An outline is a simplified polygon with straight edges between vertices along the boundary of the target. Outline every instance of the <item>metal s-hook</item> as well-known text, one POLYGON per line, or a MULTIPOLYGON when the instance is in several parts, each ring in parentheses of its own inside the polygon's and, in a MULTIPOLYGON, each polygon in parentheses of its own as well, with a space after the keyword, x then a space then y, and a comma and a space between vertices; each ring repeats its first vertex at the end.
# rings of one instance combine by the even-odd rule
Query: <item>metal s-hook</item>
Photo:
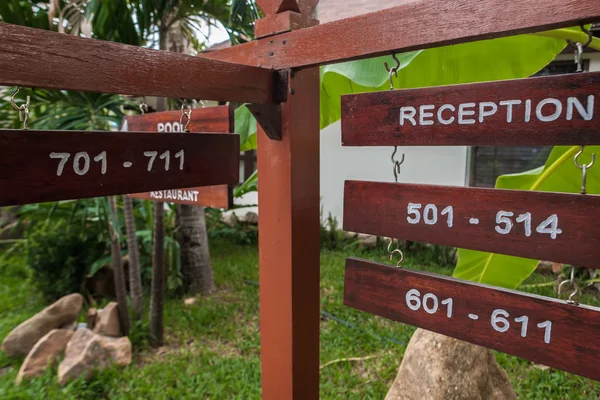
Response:
POLYGON ((142 101, 139 105, 139 108, 142 115, 148 113, 149 109, 149 108, 146 102, 145 95, 142 99, 142 101))
POLYGON ((400 161, 395 160, 395 156, 398 150, 398 146, 394 146, 394 150, 391 157, 391 160, 393 164, 393 170, 395 181, 396 182, 398 182, 398 177, 401 171, 401 165, 404 163, 405 159, 405 153, 402 153, 402 157, 400 161))
POLYGON ((574 280, 574 277, 575 267, 572 267, 570 277, 570 279, 565 280, 560 283, 557 291, 559 296, 561 295, 563 286, 568 283, 574 290, 569 296, 567 302, 570 304, 574 305, 578 305, 578 302, 572 299, 579 293, 579 289, 577 285, 574 280))
POLYGON ((593 35, 591 31, 587 30, 584 25, 580 25, 580 28, 583 33, 587 34, 588 38, 586 42, 583 44, 579 42, 574 44, 576 45, 575 54, 575 61, 577 65, 576 73, 584 72, 582 59, 583 55, 583 50, 591 43, 593 39, 593 35))
POLYGON ((23 122, 23 129, 26 130, 28 129, 29 112, 30 100, 29 94, 26 98, 26 102, 20 106, 17 106, 15 102, 15 97, 21 89, 18 86, 11 96, 10 100, 12 105, 15 110, 19 112, 19 120, 23 122))
POLYGON ((182 109, 182 114, 180 118, 180 124, 183 128, 184 133, 185 132, 190 132, 189 127, 191 121, 192 111, 193 111, 192 106, 188 104, 186 100, 184 100, 182 104, 181 111, 182 109), (184 117, 187 117, 187 121, 185 125, 183 125, 183 121, 184 117))
POLYGON ((401 64, 397 57, 395 53, 391 55, 393 56, 392 57, 396 63, 396 66, 392 68, 389 68, 388 64, 386 61, 384 64, 386 70, 389 74, 390 90, 394 90, 393 81, 392 76, 398 77, 398 72, 401 66, 401 64))
POLYGON ((580 146, 580 151, 575 155, 574 159, 574 163, 576 167, 582 170, 582 183, 581 194, 586 194, 587 171, 588 169, 589 168, 593 166, 595 162, 595 153, 592 154, 592 160, 590 164, 581 164, 578 162, 578 158, 583 154, 584 150, 584 146, 580 146))
POLYGON ((392 250, 391 248, 393 241, 392 237, 391 239, 390 237, 390 241, 387 247, 387 250, 390 256, 389 260, 392 262, 395 254, 399 254, 400 258, 396 265, 397 268, 402 268, 401 264, 404 260, 404 256, 403 252, 399 249, 398 244, 397 242, 397 246, 396 249, 392 250))

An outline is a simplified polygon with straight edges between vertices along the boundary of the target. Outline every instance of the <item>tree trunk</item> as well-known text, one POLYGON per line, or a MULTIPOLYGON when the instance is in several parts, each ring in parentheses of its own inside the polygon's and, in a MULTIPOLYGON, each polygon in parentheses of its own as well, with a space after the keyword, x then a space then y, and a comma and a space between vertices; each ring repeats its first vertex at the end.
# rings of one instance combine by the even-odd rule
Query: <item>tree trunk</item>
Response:
POLYGON ((123 196, 125 220, 127 239, 129 262, 129 274, 130 292, 134 318, 136 320, 141 320, 143 316, 144 310, 141 276, 138 245, 136 235, 136 230, 133 209, 133 200, 126 195, 123 196))
MULTIPOLYGON (((181 250, 181 265, 184 290, 190 294, 210 294, 215 288, 209 250, 204 207, 181 205, 178 209, 179 213, 180 231, 179 239, 181 250)), ((182 32, 179 23, 174 23, 168 31, 166 47, 169 51, 187 54, 191 54, 191 47, 188 39, 182 32)))
POLYGON ((163 345, 164 331, 164 319, 163 315, 165 283, 164 246, 164 203, 156 202, 154 210, 154 229, 153 252, 153 261, 150 308, 150 336, 149 340, 151 345, 157 347, 163 345))
POLYGON ((179 209, 179 218, 181 257, 181 264, 184 286, 184 290, 191 295, 200 294, 204 295, 212 293, 215 288, 208 244, 204 207, 199 207, 182 205, 179 209))
MULTIPOLYGON (((128 335, 130 326, 125 279, 121 257, 121 252, 118 233, 113 225, 113 219, 109 217, 109 230, 111 241, 111 250, 112 264, 114 277, 115 289, 118 305, 119 317, 122 331, 124 335, 128 335)), ((116 197, 112 196, 109 199, 110 207, 114 218, 118 218, 116 203, 116 197)))

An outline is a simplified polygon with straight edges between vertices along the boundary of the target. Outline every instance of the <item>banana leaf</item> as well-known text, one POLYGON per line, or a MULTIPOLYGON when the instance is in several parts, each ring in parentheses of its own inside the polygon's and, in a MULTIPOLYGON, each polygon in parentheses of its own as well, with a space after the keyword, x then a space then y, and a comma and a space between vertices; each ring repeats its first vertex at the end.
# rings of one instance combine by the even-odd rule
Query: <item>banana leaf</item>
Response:
MULTIPOLYGON (((582 171, 576 167, 573 161, 580 148, 576 146, 559 146, 554 148, 544 166, 522 173, 499 176, 495 188, 506 189, 553 192, 579 193, 581 189, 582 177, 582 171)), ((522 282, 534 272, 539 260, 528 259, 510 256, 463 249, 458 249, 458 262, 453 274, 456 278, 513 289, 518 287, 522 282)), ((589 168, 587 180, 587 193, 592 194, 600 194, 600 173, 596 172, 600 166, 589 168)), ((580 164, 590 162, 592 153, 600 155, 600 146, 587 146, 579 160, 580 164)), ((543 260, 545 255, 540 254, 539 258, 543 260)))

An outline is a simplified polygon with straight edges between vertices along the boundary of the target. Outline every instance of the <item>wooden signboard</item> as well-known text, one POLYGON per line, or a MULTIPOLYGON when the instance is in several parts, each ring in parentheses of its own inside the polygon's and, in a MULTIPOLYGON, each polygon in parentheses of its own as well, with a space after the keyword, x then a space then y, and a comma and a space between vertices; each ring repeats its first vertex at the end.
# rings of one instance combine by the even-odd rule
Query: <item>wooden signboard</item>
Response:
POLYGON ((343 230, 402 239, 552 261, 590 268, 600 268, 600 196, 556 193, 406 184, 353 181, 345 181, 343 230))
MULTIPOLYGON (((230 209, 233 205, 233 185, 224 185, 206 186, 182 189, 154 191, 143 193, 129 194, 130 197, 147 200, 171 202, 181 204, 230 209)), ((234 133, 234 110, 230 105, 193 109, 189 126, 188 128, 193 132, 230 133, 234 133)), ((181 111, 166 111, 126 117, 121 130, 165 132, 184 132, 184 126, 180 123, 181 111)))
POLYGON ((597 339, 600 334, 600 309, 582 305, 573 305, 563 301, 454 279, 433 274, 392 267, 350 257, 346 262, 344 293, 344 304, 360 310, 506 353, 593 379, 600 380, 600 343, 597 339))
POLYGON ((503 146, 580 145, 600 145, 600 73, 581 73, 558 76, 416 89, 399 90, 342 96, 342 143, 346 146, 450 146, 454 145, 503 146))
POLYGON ((239 178, 239 137, 235 135, 222 135, 203 133, 154 133, 132 132, 58 131, 0 130, 0 206, 92 197, 204 185, 235 184, 239 178))

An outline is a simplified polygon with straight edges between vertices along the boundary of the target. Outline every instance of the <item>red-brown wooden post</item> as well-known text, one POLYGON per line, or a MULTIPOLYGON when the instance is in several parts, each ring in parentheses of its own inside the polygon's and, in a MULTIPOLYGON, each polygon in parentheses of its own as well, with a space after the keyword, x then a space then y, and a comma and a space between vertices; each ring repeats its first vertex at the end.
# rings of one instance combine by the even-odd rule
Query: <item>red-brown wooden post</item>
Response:
MULTIPOLYGON (((289 72, 288 99, 281 107, 283 128, 281 140, 273 140, 258 126, 259 217, 260 303, 262 380, 263 400, 306 400, 317 399, 319 395, 319 302, 320 256, 319 221, 320 217, 319 172, 319 79, 318 67, 296 72, 289 72)), ((296 3, 287 1, 259 1, 257 1, 269 19, 287 10, 277 3, 296 3)), ((310 13, 317 1, 298 0, 301 11, 310 3, 310 13)))

